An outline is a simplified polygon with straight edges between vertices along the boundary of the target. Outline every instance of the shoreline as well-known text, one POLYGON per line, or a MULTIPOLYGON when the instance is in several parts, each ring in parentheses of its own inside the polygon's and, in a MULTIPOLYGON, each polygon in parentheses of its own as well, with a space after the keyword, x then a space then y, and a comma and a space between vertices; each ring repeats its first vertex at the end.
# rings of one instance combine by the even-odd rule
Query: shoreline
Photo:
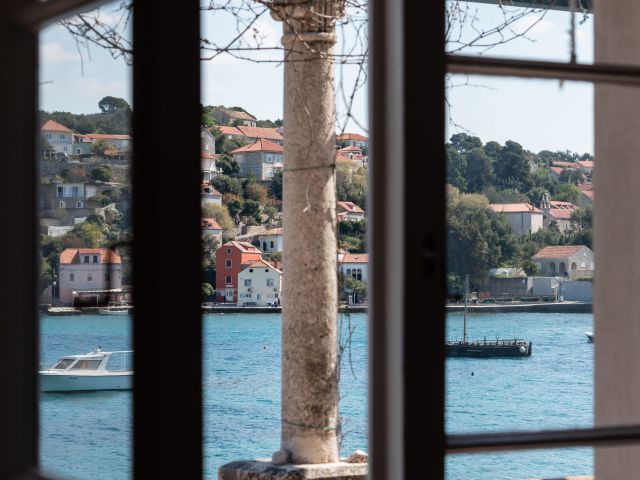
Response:
MULTIPOLYGON (((497 304, 480 304, 468 305, 467 309, 469 313, 516 313, 520 312, 537 313, 593 313, 593 306, 592 302, 566 302, 538 303, 519 303, 497 304)), ((446 312, 464 312, 464 305, 445 305, 446 312)))

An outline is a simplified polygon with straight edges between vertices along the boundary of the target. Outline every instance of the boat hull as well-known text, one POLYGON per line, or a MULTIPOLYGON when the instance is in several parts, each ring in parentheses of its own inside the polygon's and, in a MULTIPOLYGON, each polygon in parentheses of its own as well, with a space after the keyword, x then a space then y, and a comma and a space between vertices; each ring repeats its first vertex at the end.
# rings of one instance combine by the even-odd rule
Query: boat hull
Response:
POLYGON ((532 342, 527 342, 451 342, 445 344, 445 357, 452 357, 490 358, 510 358, 527 357, 531 356, 532 350, 532 342))
POLYGON ((132 388, 133 384, 133 373, 102 375, 82 375, 60 374, 52 374, 45 372, 40 372, 39 376, 40 392, 61 392, 84 391, 111 390, 127 390, 132 388))

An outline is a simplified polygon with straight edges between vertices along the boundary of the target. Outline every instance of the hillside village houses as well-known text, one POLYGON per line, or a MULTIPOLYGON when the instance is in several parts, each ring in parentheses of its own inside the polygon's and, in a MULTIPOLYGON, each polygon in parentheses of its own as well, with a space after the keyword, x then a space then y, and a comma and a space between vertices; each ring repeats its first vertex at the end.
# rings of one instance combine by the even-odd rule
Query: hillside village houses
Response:
POLYGON ((201 185, 201 205, 211 204, 222 205, 222 194, 207 182, 203 181, 201 185))
POLYGON ((537 232, 543 228, 543 211, 528 203, 509 203, 505 204, 490 204, 489 207, 493 212, 504 214, 509 224, 512 228, 515 234, 519 235, 523 235, 537 232))
POLYGON ((256 127, 256 118, 252 115, 244 111, 219 106, 213 108, 210 114, 215 121, 219 124, 225 125, 229 125, 233 123, 238 123, 245 126, 256 127))
POLYGON ((239 305, 244 306, 252 305, 259 306, 265 306, 268 304, 280 303, 282 271, 276 268, 267 261, 261 259, 245 265, 238 275, 238 301, 239 305))
POLYGON ((49 120, 43 124, 40 130, 44 141, 57 153, 72 154, 73 136, 73 131, 59 123, 53 120, 49 120))
POLYGON ((340 221, 344 220, 351 221, 361 221, 365 219, 365 214, 364 210, 354 203, 346 201, 337 201, 337 216, 340 221))
POLYGON ((84 304, 96 306, 105 304, 114 298, 117 294, 122 293, 122 264, 121 257, 111 249, 103 248, 67 248, 59 256, 59 300, 62 305, 70 305, 84 304))
POLYGON ((262 251, 270 253, 283 251, 283 238, 284 240, 283 228, 280 227, 267 230, 256 235, 256 240, 259 244, 262 251))
POLYGON ((228 138, 242 141, 246 143, 252 143, 260 139, 265 139, 281 145, 283 144, 283 136, 279 129, 270 127, 255 127, 239 126, 235 127, 222 125, 217 127, 223 135, 224 135, 228 138))
POLYGON ((203 238, 209 236, 213 237, 217 242, 218 245, 221 245, 222 241, 223 230, 216 220, 212 218, 204 218, 201 220, 201 224, 202 234, 203 238))
POLYGON ((360 134, 354 133, 344 133, 336 136, 336 139, 339 144, 343 144, 347 146, 357 147, 361 149, 364 148, 366 149, 368 146, 368 138, 360 134))
POLYGON ((236 149, 231 152, 240 169, 239 175, 245 177, 252 175, 258 180, 263 181, 268 180, 273 176, 275 171, 283 169, 283 156, 284 150, 282 146, 265 139, 258 139, 253 143, 236 149))

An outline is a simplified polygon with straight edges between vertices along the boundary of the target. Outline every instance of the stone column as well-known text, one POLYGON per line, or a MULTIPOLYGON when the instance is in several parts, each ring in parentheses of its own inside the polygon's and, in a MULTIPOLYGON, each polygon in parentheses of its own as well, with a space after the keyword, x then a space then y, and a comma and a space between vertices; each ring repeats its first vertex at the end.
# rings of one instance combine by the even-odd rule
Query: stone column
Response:
POLYGON ((336 0, 273 0, 272 17, 283 22, 285 55, 284 72, 284 142, 283 209, 284 218, 283 285, 281 450, 273 455, 274 463, 318 464, 339 461, 336 429, 338 418, 337 301, 336 203, 334 174, 335 156, 335 89, 331 53, 336 42, 335 19, 341 12, 336 0))

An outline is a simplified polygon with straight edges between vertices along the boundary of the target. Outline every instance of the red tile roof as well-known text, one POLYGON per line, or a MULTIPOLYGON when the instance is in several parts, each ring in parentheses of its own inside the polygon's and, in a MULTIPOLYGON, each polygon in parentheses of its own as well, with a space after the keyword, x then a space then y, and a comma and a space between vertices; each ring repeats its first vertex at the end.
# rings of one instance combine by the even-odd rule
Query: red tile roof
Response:
POLYGON ((273 269, 274 271, 278 273, 282 273, 283 272, 270 263, 262 259, 259 260, 255 261, 245 266, 247 267, 244 268, 263 268, 265 267, 273 269))
POLYGON ((62 132, 73 133, 72 130, 57 122, 53 120, 49 120, 41 127, 40 131, 49 131, 62 132))
POLYGON ((587 160, 583 161, 577 161, 576 163, 582 168, 593 169, 595 165, 593 161, 590 161, 587 160))
POLYGON ((368 254, 364 253, 365 254, 352 254, 348 253, 343 255, 341 261, 340 259, 340 263, 368 263, 369 259, 368 258, 368 254))
POLYGON ((551 200, 549 203, 552 209, 576 209, 577 207, 574 203, 570 202, 559 201, 551 200))
POLYGON ((552 217, 559 220, 570 220, 573 212, 573 209, 563 208, 552 208, 548 210, 548 214, 552 217))
POLYGON ((554 173, 558 174, 558 175, 562 173, 563 169, 559 167, 550 167, 550 170, 554 173))
POLYGON ((273 228, 256 234, 256 236, 280 235, 283 235, 283 230, 282 226, 277 228, 273 228))
POLYGON ((554 258, 565 258, 574 254, 580 250, 585 249, 589 250, 588 247, 581 245, 574 245, 570 246, 549 246, 545 247, 539 251, 532 257, 533 259, 554 258))
POLYGON ((284 150, 282 146, 265 139, 259 139, 251 144, 239 148, 232 151, 231 154, 240 153, 261 151, 278 153, 282 153, 284 150))
POLYGON ((538 213, 542 213, 542 210, 539 209, 530 204, 526 203, 510 203, 506 204, 490 204, 489 208, 498 213, 519 213, 523 212, 538 213))
POLYGON ((578 187, 581 191, 588 191, 593 190, 593 183, 581 183, 583 184, 579 184, 578 187))
POLYGON ((577 168, 578 164, 575 162, 553 161, 552 163, 554 167, 559 167, 571 169, 572 168, 577 168))
POLYGON ((240 125, 236 128, 245 136, 251 138, 277 140, 282 141, 283 137, 278 130, 274 128, 256 127, 252 127, 240 125))
POLYGON ((362 153, 362 149, 360 147, 352 146, 348 146, 338 150, 339 153, 356 153, 356 152, 361 154, 362 153))
POLYGON ((219 154, 212 154, 208 152, 204 151, 201 151, 201 158, 217 160, 220 156, 219 154))
POLYGON ((203 218, 201 221, 201 227, 204 229, 222 230, 222 229, 215 219, 211 218, 203 218))
POLYGON ((587 191, 583 191, 582 194, 588 198, 593 201, 594 197, 594 192, 593 190, 589 190, 587 191))
POLYGON ((368 142, 368 138, 362 135, 355 133, 345 133, 337 136, 337 140, 352 140, 368 142))
POLYGON ((60 255, 60 264, 67 264, 80 263, 79 256, 82 255, 101 255, 100 264, 121 264, 121 257, 111 249, 103 248, 66 248, 60 255))
POLYGON ((132 138, 130 135, 126 134, 100 134, 94 133, 92 134, 86 134, 86 138, 87 137, 93 140, 97 140, 101 139, 106 140, 131 140, 132 138))
POLYGON ((247 242, 234 241, 230 241, 226 243, 220 248, 233 246, 240 250, 241 252, 246 253, 263 253, 260 249, 251 244, 247 242))
POLYGON ((347 212, 358 213, 364 213, 364 210, 352 202, 342 201, 338 201, 337 206, 343 209, 347 212))
POLYGON ((221 126, 216 127, 220 130, 221 133, 225 135, 229 135, 242 136, 243 134, 236 127, 226 126, 221 125, 221 126))

